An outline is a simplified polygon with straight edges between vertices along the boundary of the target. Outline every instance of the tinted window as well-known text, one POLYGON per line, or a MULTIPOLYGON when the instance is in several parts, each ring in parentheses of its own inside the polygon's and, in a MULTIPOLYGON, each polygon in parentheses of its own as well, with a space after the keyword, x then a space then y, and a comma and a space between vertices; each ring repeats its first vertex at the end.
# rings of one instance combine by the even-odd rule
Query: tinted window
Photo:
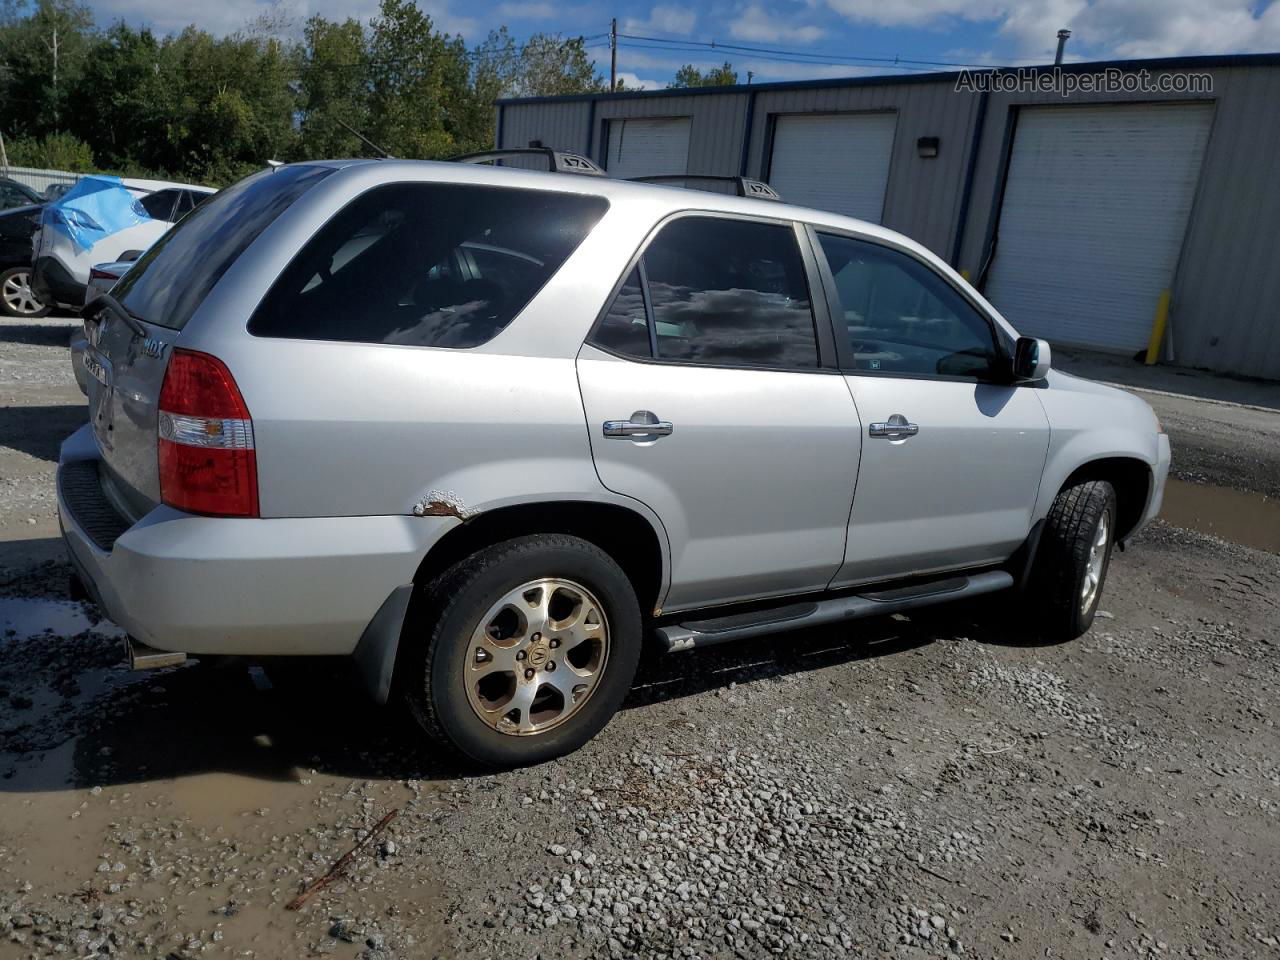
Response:
POLYGON ((878 245, 849 238, 820 234, 820 242, 835 280, 841 311, 857 370, 893 374, 960 376, 981 379, 990 377, 1000 368, 999 356, 989 322, 966 299, 931 268, 912 257, 878 245))
POLYGON ((112 290, 112 294, 129 312, 145 321, 174 329, 181 329, 224 273, 257 236, 300 196, 331 173, 333 168, 301 165, 262 171, 219 192, 154 243, 112 290))
POLYGON ((259 336, 468 348, 486 342, 507 326, 578 246, 608 207, 604 198, 518 189, 404 182, 376 188, 357 198, 325 225, 287 267, 250 320, 249 331, 259 336))
POLYGON ((173 214, 174 205, 179 192, 175 190, 162 190, 147 195, 141 198, 140 203, 150 216, 155 219, 170 221, 174 219, 173 214))
POLYGON ((631 272, 606 313, 600 320, 590 341, 603 348, 623 355, 647 358, 651 357, 651 347, 638 268, 634 268, 631 272))
POLYGON ((786 367, 817 367, 818 359, 814 322, 803 264, 792 227, 709 217, 682 217, 666 225, 646 250, 644 258, 659 358, 723 365, 786 367))

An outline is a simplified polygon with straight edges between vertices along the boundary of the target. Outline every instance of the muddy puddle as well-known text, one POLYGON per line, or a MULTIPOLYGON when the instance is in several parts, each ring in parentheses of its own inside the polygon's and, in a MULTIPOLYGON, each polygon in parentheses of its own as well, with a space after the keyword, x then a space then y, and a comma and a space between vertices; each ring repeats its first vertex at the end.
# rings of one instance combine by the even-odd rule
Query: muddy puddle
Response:
POLYGON ((1168 479, 1160 517, 1168 523, 1254 548, 1280 552, 1280 500, 1257 493, 1247 493, 1220 487, 1177 480, 1172 477, 1168 479))
POLYGON ((88 618, 83 605, 76 602, 44 598, 0 597, 0 636, 19 640, 48 635, 63 637, 75 635, 90 629, 109 637, 123 637, 123 632, 108 620, 96 624, 88 618))

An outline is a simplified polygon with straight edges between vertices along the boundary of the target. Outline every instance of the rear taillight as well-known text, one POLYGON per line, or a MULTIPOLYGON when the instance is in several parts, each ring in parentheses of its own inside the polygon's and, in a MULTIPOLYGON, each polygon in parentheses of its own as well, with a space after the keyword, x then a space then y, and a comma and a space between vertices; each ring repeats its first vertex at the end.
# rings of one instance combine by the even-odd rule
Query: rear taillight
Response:
POLYGON ((115 273, 91 267, 89 275, 90 280, 108 281, 112 283, 119 279, 119 275, 115 273))
POLYGON ((205 353, 179 349, 173 351, 164 379, 159 400, 158 451, 161 500, 169 505, 187 512, 224 516, 258 517, 257 473, 252 419, 229 369, 218 359, 205 353))

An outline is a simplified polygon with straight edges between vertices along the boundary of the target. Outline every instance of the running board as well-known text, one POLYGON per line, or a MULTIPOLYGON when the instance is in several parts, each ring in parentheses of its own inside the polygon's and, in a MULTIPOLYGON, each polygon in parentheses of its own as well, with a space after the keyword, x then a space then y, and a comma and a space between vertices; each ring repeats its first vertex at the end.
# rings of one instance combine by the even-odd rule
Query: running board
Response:
POLYGON ((656 628, 655 635, 669 653, 726 642, 751 638, 779 631, 802 628, 900 612, 919 607, 1000 591, 1013 586, 1014 577, 1001 569, 903 587, 820 600, 794 603, 779 607, 710 619, 691 621, 656 628))

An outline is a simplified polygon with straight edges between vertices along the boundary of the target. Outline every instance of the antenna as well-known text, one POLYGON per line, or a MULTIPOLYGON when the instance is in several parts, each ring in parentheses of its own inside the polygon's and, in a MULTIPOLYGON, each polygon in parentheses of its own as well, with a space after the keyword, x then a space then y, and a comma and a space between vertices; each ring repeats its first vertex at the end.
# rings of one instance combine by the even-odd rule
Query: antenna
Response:
POLYGON ((333 116, 332 119, 344 129, 358 138, 368 146, 386 159, 396 159, 389 152, 375 143, 339 118, 333 116))

